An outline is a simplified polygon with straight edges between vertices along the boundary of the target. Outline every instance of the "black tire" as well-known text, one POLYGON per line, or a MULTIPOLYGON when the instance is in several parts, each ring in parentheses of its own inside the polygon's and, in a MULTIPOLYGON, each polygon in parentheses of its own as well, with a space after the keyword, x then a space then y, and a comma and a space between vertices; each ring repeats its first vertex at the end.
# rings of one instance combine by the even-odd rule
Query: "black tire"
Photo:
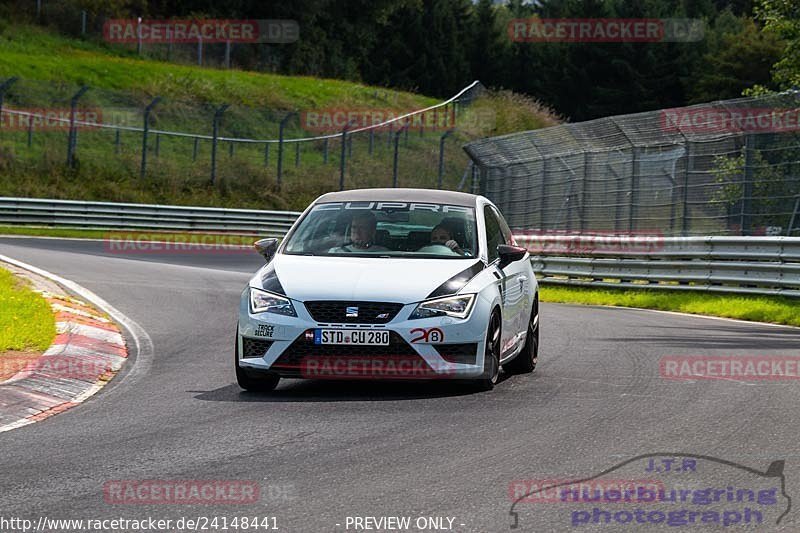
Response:
POLYGON ((534 303, 529 321, 525 344, 519 354, 511 361, 503 365, 503 369, 512 374, 521 374, 530 373, 535 370, 538 360, 539 336, 539 327, 538 296, 534 303))
POLYGON ((484 371, 482 376, 473 382, 474 388, 479 391, 488 391, 493 389, 499 379, 500 365, 499 361, 500 357, 501 341, 501 318, 498 311, 494 311, 490 318, 486 336, 487 341, 486 345, 484 361, 484 371))
POLYGON ((241 368, 238 363, 238 337, 235 343, 234 363, 237 382, 242 389, 253 392, 268 392, 274 390, 278 385, 280 378, 277 374, 266 372, 259 372, 257 375, 248 373, 246 370, 241 368))

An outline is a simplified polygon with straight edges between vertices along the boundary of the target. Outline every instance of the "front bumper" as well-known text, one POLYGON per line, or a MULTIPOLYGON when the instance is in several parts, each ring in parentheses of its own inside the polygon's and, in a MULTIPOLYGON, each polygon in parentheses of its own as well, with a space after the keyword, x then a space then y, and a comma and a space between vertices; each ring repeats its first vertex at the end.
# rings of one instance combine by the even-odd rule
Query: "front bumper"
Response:
POLYGON ((475 378, 481 376, 484 368, 485 334, 488 321, 487 303, 478 298, 469 317, 462 319, 443 317, 408 320, 417 304, 404 305, 390 321, 384 324, 344 324, 322 323, 314 320, 303 303, 293 300, 297 318, 270 313, 250 313, 246 290, 240 302, 237 342, 238 364, 243 369, 274 372, 282 376, 312 379, 446 379, 475 378), (315 345, 313 339, 313 330, 319 328, 332 329, 385 330, 390 332, 389 346, 315 345))

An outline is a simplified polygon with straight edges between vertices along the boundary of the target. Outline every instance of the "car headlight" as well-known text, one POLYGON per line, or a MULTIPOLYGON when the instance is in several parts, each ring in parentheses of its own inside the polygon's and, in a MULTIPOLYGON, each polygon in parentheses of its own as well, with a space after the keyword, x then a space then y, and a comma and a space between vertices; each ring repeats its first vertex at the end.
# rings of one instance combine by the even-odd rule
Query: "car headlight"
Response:
POLYGON ((276 294, 250 287, 250 309, 252 313, 261 313, 266 312, 295 317, 297 316, 291 301, 287 298, 276 294))
POLYGON ((409 319, 417 319, 444 316, 448 316, 462 319, 468 316, 472 308, 475 297, 475 293, 462 295, 432 299, 420 303, 410 316, 409 319))

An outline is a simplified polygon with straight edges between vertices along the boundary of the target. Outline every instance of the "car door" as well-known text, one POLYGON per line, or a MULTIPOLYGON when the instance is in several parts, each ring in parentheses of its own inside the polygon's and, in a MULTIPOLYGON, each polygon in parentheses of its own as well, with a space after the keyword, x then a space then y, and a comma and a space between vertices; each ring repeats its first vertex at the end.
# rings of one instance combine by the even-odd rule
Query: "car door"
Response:
POLYGON ((514 301, 516 297, 513 285, 509 285, 509 280, 507 275, 510 265, 503 269, 499 269, 499 255, 496 247, 501 244, 508 244, 505 239, 498 214, 488 203, 483 210, 487 244, 487 256, 489 268, 493 269, 493 274, 497 279, 497 283, 501 298, 502 316, 501 347, 501 356, 513 348, 518 321, 515 316, 514 301))
MULTIPOLYGON (((510 264, 503 269, 506 282, 506 296, 509 318, 509 328, 513 333, 510 343, 512 348, 522 341, 523 334, 527 331, 527 322, 529 317, 531 301, 530 293, 532 285, 529 276, 530 271, 524 259, 510 264)), ((511 231, 505 220, 496 208, 491 207, 498 220, 503 239, 506 244, 517 245, 511 231)))

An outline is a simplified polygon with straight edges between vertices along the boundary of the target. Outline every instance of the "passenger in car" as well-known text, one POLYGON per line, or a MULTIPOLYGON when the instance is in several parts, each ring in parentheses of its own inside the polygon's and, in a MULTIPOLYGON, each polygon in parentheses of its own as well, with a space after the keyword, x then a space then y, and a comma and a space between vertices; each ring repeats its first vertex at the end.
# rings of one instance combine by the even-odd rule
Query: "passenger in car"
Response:
POLYGON ((431 230, 431 244, 426 246, 441 245, 445 246, 458 255, 465 255, 465 252, 461 248, 458 243, 453 237, 449 228, 445 224, 440 223, 431 230))

